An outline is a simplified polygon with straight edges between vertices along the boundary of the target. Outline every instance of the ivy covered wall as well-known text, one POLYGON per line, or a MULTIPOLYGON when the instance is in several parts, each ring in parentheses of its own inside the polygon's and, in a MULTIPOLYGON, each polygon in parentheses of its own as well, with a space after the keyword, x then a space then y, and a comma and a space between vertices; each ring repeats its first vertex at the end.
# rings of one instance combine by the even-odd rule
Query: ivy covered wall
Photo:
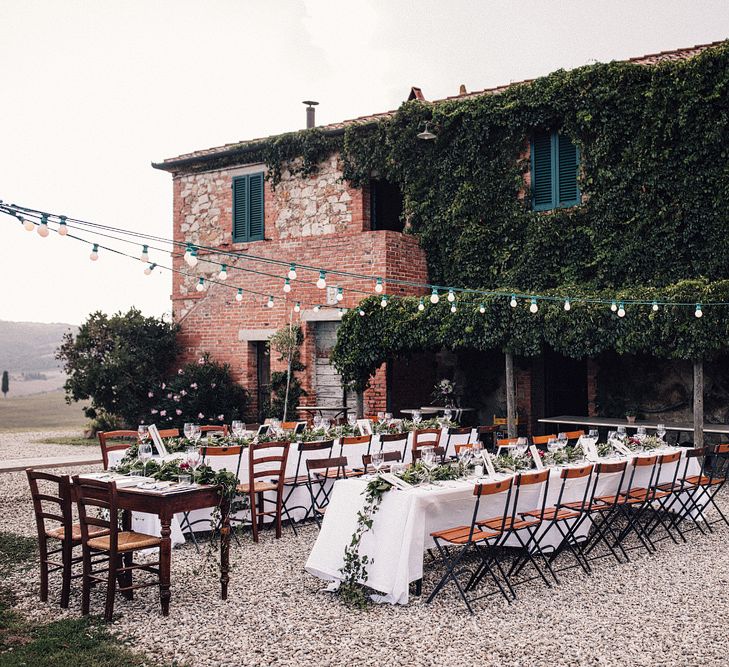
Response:
MULTIPOLYGON (((404 194, 406 219, 427 253, 431 282, 440 285, 544 295, 693 302, 729 302, 729 90, 729 45, 725 44, 685 61, 648 66, 626 63, 599 64, 552 74, 528 84, 512 86, 502 93, 432 104, 408 101, 393 116, 375 124, 349 126, 341 142, 315 134, 294 135, 267 149, 272 164, 304 151, 311 167, 329 150, 342 150, 346 179, 362 184, 375 173, 399 185, 404 194), (534 130, 559 130, 579 145, 582 205, 546 213, 532 212, 526 180, 528 138, 534 130), (415 138, 427 119, 438 138, 426 142, 415 138)), ((452 348, 507 349, 522 355, 537 355, 545 344, 568 356, 582 357, 610 349, 684 359, 709 358, 727 350, 729 312, 725 306, 704 306, 704 318, 695 318, 693 308, 629 306, 625 317, 620 319, 603 304, 575 303, 568 313, 560 301, 541 303, 538 314, 531 314, 524 300, 513 310, 505 299, 460 298, 459 311, 452 315, 443 303, 418 312, 416 299, 393 300, 383 311, 375 299, 365 302, 366 318, 351 310, 344 318, 333 360, 346 379, 363 386, 371 373, 391 354, 414 349, 452 348), (478 312, 478 302, 485 301, 486 313, 478 312)))

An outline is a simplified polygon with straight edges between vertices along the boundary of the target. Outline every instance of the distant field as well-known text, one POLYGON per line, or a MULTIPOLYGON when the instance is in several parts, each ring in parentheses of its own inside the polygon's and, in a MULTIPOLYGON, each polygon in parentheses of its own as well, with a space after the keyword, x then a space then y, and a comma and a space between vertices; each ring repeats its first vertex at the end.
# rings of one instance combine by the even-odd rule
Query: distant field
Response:
POLYGON ((0 431, 60 430, 71 430, 76 429, 81 432, 88 420, 84 417, 80 403, 67 405, 64 400, 64 394, 61 390, 55 392, 10 398, 0 398, 0 431))

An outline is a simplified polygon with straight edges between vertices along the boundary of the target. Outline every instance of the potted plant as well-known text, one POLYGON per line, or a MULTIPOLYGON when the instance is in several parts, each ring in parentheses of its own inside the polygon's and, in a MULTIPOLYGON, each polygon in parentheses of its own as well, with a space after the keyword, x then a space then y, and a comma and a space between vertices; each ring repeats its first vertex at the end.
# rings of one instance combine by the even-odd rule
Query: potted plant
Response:
POLYGON ((446 408, 451 408, 455 407, 455 383, 448 379, 445 378, 437 382, 432 393, 432 397, 437 401, 441 401, 446 408))
POLYGON ((626 407, 625 416, 629 424, 635 423, 638 412, 635 406, 626 407))

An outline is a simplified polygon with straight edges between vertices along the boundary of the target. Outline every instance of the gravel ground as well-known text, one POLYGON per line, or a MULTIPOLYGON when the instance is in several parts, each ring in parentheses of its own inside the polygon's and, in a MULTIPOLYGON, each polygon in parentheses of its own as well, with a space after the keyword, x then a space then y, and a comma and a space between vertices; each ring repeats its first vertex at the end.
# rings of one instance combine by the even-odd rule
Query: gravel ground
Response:
MULTIPOLYGON (((471 618, 451 585, 431 606, 416 598, 406 607, 378 605, 361 612, 344 606, 330 594, 322 591, 322 583, 303 572, 303 565, 317 534, 316 526, 304 526, 297 538, 286 528, 282 540, 275 540, 267 529, 256 546, 246 533, 231 549, 231 579, 228 602, 220 601, 217 579, 190 545, 173 551, 173 597, 170 617, 162 618, 154 588, 138 592, 133 603, 118 597, 115 609, 119 617, 112 628, 132 645, 168 664, 175 659, 186 665, 298 665, 309 661, 324 665, 496 665, 500 666, 595 665, 615 666, 726 665, 725 618, 729 605, 725 592, 729 581, 729 556, 725 544, 729 529, 721 525, 708 537, 692 531, 685 546, 663 541, 654 557, 633 552, 631 563, 619 565, 607 558, 595 563, 592 577, 573 569, 561 575, 561 585, 549 589, 534 581, 518 588, 519 598, 511 606, 496 596, 476 602, 477 613, 471 618)), ((0 479, 0 529, 33 536, 32 512, 23 474, 7 474, 0 479)), ((78 613, 80 599, 76 589, 68 613, 37 601, 37 573, 15 572, 4 580, 18 593, 20 610, 42 621, 78 613)), ((424 590, 427 595, 440 571, 438 567, 427 567, 424 590)), ((102 589, 92 595, 92 611, 103 612, 102 589)), ((0 436, 0 451, 5 452, 7 436, 0 436)), ((720 501, 729 508, 728 495, 720 501)), ((12 436, 31 438, 29 433, 12 436)))

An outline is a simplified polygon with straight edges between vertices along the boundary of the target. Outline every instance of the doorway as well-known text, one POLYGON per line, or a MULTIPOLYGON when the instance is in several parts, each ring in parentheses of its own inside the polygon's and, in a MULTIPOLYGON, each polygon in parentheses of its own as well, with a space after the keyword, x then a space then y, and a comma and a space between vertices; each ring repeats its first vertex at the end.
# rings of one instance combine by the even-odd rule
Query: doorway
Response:
POLYGON ((586 360, 578 360, 563 356, 550 350, 545 352, 544 359, 544 379, 545 395, 544 399, 545 416, 570 415, 586 416, 588 412, 587 377, 587 367, 586 360))

